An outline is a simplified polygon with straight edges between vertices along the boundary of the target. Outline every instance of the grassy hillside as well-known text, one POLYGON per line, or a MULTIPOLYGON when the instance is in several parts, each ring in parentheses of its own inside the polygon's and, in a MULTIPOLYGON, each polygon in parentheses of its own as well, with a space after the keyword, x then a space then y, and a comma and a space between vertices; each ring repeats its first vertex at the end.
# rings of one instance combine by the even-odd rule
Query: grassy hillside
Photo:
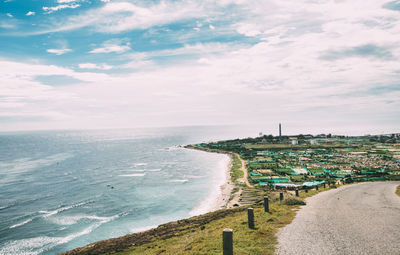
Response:
MULTIPOLYGON (((66 253, 70 255, 74 254, 118 254, 122 255, 139 254, 149 255, 158 254, 222 254, 222 231, 225 227, 233 229, 234 247, 235 254, 273 254, 277 243, 275 234, 279 229, 292 221, 299 206, 297 205, 287 205, 279 202, 279 193, 274 192, 269 194, 270 198, 270 213, 265 213, 261 203, 254 205, 255 223, 255 229, 249 229, 247 221, 247 207, 220 210, 203 215, 162 225, 155 229, 140 233, 132 234, 121 237, 98 242, 85 247, 76 249, 66 253)), ((315 194, 326 189, 321 189, 318 191, 312 190, 307 193, 301 192, 301 198, 315 194)), ((293 194, 288 192, 284 194, 286 199, 292 199, 296 197, 293 194)))

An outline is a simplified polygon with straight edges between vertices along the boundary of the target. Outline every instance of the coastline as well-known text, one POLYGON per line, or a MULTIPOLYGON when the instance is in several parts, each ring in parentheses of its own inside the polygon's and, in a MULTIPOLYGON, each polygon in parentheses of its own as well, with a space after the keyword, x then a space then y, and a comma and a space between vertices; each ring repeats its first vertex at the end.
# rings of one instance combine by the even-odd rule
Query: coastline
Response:
MULTIPOLYGON (((191 216, 197 216, 201 214, 212 212, 217 210, 224 209, 228 208, 228 205, 231 199, 232 193, 235 187, 235 183, 232 183, 231 176, 231 170, 233 163, 232 155, 229 153, 216 152, 212 151, 202 150, 195 148, 190 145, 188 146, 182 146, 183 148, 210 153, 217 153, 225 155, 229 158, 229 162, 224 167, 224 183, 218 185, 217 190, 218 193, 216 197, 211 194, 211 198, 213 201, 209 204, 208 209, 199 213, 191 213, 190 217, 191 216)), ((207 199, 202 202, 207 202, 209 198, 205 198, 207 199)), ((201 204, 198 206, 201 207, 201 204)), ((193 210, 196 211, 196 208, 193 210)))
POLYGON ((216 199, 213 206, 212 207, 212 211, 223 209, 227 208, 230 200, 230 198, 235 187, 235 186, 232 182, 230 174, 233 162, 232 156, 230 154, 226 154, 229 158, 229 163, 226 167, 225 172, 225 183, 220 186, 219 189, 220 193, 216 199))
POLYGON ((129 248, 132 244, 137 245, 147 243, 156 238, 168 238, 171 232, 179 232, 181 228, 191 228, 204 225, 210 222, 238 212, 243 212, 246 208, 240 206, 239 198, 242 191, 242 189, 236 190, 237 184, 232 181, 231 172, 233 165, 233 155, 227 152, 203 150, 190 145, 188 146, 178 146, 182 148, 189 149, 211 153, 217 153, 225 155, 230 159, 224 168, 224 183, 218 186, 218 193, 216 197, 214 191, 211 191, 211 196, 207 197, 202 203, 198 205, 198 210, 193 209, 194 212, 187 218, 183 218, 176 221, 169 222, 156 226, 151 226, 147 228, 137 229, 141 231, 134 232, 120 237, 112 238, 85 245, 87 246, 79 247, 59 254, 85 254, 86 249, 96 251, 102 253, 105 251, 109 251, 129 248), (201 210, 203 202, 208 202, 210 198, 214 200, 206 206, 207 210, 201 210))
POLYGON ((217 197, 208 211, 202 213, 207 213, 222 209, 228 209, 240 206, 242 205, 240 201, 240 196, 243 190, 242 188, 238 186, 238 183, 233 182, 232 177, 233 159, 234 155, 232 153, 215 150, 204 149, 191 145, 187 145, 182 148, 188 149, 206 152, 209 153, 216 153, 225 155, 229 157, 229 163, 225 168, 225 182, 219 188, 219 193, 217 197))

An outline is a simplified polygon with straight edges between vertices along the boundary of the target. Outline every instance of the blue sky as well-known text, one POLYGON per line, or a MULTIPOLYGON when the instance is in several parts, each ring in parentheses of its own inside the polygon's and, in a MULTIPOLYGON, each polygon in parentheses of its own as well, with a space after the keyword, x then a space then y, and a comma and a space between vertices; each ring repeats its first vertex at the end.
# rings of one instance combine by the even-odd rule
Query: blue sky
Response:
POLYGON ((286 123, 292 133, 305 132, 334 131, 343 133, 400 132, 400 1, 360 0, 305 0, 289 1, 267 0, 142 1, 116 0, 0 0, 0 130, 108 128, 151 126, 244 124, 269 132, 279 122, 286 123))

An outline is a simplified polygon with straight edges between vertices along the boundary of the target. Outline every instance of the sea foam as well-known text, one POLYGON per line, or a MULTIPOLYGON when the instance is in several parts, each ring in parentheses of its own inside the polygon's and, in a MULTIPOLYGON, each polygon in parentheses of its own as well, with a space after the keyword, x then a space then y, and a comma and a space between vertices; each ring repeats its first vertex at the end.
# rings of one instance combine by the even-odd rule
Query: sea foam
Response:
POLYGON ((134 228, 130 229, 130 232, 133 233, 137 233, 146 231, 157 227, 157 225, 152 225, 154 226, 149 226, 134 228))
POLYGON ((188 179, 176 179, 174 180, 170 180, 167 182, 174 183, 185 183, 189 181, 188 179))
POLYGON ((95 218, 101 220, 85 228, 81 231, 68 235, 64 237, 55 237, 43 236, 32 238, 23 239, 6 242, 4 246, 0 248, 0 254, 26 255, 37 255, 49 250, 53 248, 58 245, 62 244, 67 243, 81 236, 89 234, 97 228, 103 224, 113 220, 119 217, 119 215, 115 215, 110 217, 102 217, 92 216, 95 218))
POLYGON ((107 222, 115 218, 114 216, 110 217, 101 217, 94 215, 89 215, 79 214, 81 215, 62 216, 58 216, 49 220, 53 223, 60 225, 73 225, 77 223, 81 220, 86 219, 94 221, 107 222))
POLYGON ((152 169, 146 170, 149 172, 159 172, 163 169, 159 168, 156 168, 158 169, 152 169))
POLYGON ((125 174, 119 175, 117 176, 126 177, 141 177, 146 175, 146 173, 139 173, 135 174, 125 174))
POLYGON ((58 209, 50 211, 46 211, 46 210, 39 211, 39 213, 44 214, 43 217, 46 218, 54 215, 64 211, 69 210, 73 208, 79 207, 90 203, 90 201, 88 202, 82 202, 68 206, 62 207, 58 209))
POLYGON ((148 164, 146 163, 142 162, 140 163, 136 163, 134 164, 135 168, 137 166, 145 166, 148 164))
POLYGON ((214 209, 217 205, 218 197, 222 195, 221 186, 225 184, 226 180, 226 171, 228 171, 229 166, 230 162, 230 158, 226 155, 221 155, 222 157, 218 164, 214 176, 213 174, 212 186, 206 199, 202 201, 199 205, 192 209, 189 213, 190 216, 196 216, 201 214, 206 213, 214 209))
POLYGON ((9 227, 10 229, 25 225, 26 224, 32 221, 34 219, 32 218, 30 219, 28 219, 20 223, 18 223, 9 227))

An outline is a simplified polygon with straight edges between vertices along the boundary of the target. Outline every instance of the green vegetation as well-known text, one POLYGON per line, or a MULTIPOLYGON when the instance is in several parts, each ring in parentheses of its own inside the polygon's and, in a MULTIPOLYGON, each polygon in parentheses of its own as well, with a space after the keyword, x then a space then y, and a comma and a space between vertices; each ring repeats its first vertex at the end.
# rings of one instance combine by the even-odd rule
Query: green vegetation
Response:
POLYGON ((235 183, 239 178, 243 178, 243 172, 241 169, 241 162, 239 158, 236 154, 231 154, 232 156, 231 177, 231 181, 235 183))
MULTIPOLYGON (((124 255, 142 255, 164 254, 168 255, 199 254, 222 254, 222 230, 226 228, 233 228, 234 248, 234 253, 244 255, 249 254, 274 254, 275 248, 277 241, 275 234, 280 228, 288 224, 293 220, 300 203, 305 198, 316 194, 327 189, 322 188, 318 190, 311 190, 307 193, 301 190, 299 198, 294 196, 294 192, 285 192, 284 197, 287 202, 279 203, 279 192, 273 192, 269 193, 270 201, 270 213, 265 213, 262 204, 259 202, 253 205, 255 218, 255 229, 249 229, 247 219, 247 207, 242 207, 231 209, 224 209, 191 218, 165 224, 158 227, 158 228, 139 233, 132 234, 121 237, 98 242, 65 253, 65 255, 113 254, 124 255)), ((259 189, 251 189, 258 197, 261 202, 264 193, 259 189)))
POLYGON ((344 148, 349 147, 342 144, 331 144, 313 145, 305 144, 301 145, 283 144, 246 144, 245 147, 247 149, 303 149, 322 148, 344 148))
POLYGON ((155 239, 148 243, 138 246, 134 246, 120 253, 111 253, 109 254, 131 255, 142 254, 140 255, 167 254, 175 255, 186 254, 202 254, 206 255, 211 254, 222 254, 222 231, 225 227, 233 229, 234 247, 234 253, 243 255, 248 254, 274 254, 275 248, 277 241, 275 234, 279 229, 292 221, 295 215, 299 205, 305 205, 303 198, 308 197, 328 189, 311 190, 307 193, 302 191, 299 198, 295 197, 293 193, 285 192, 285 198, 282 204, 279 201, 279 192, 270 193, 270 213, 265 213, 262 204, 254 205, 255 223, 255 230, 249 229, 247 224, 247 210, 235 213, 201 226, 195 225, 191 228, 186 228, 179 233, 175 233, 172 237, 164 240, 155 239))
POLYGON ((303 175, 294 175, 290 177, 291 181, 294 182, 304 182, 308 180, 307 176, 303 175))
POLYGON ((306 205, 305 201, 303 199, 292 197, 288 198, 283 200, 283 204, 288 205, 306 205))
MULTIPOLYGON (((143 254, 169 254, 173 255, 186 254, 222 254, 222 229, 227 228, 233 229, 234 247, 234 254, 273 254, 277 243, 275 234, 279 229, 292 221, 299 206, 305 204, 304 198, 328 189, 337 188, 336 183, 351 183, 361 181, 390 180, 400 180, 400 147, 394 143, 399 136, 384 136, 350 137, 338 136, 334 137, 329 134, 316 136, 308 135, 273 137, 273 135, 192 145, 186 147, 210 152, 227 153, 232 156, 232 163, 230 172, 231 182, 235 185, 229 201, 235 206, 243 206, 232 209, 220 210, 203 215, 165 224, 155 229, 118 238, 99 242, 67 253, 68 254, 120 254, 124 255, 143 254), (245 161, 249 179, 256 188, 251 188, 237 180, 243 177, 241 158, 245 161), (247 223, 247 206, 254 207, 256 229, 249 229, 247 223), (262 205, 264 195, 269 195, 270 207, 270 213, 264 213, 262 205), (280 204, 279 193, 274 189, 281 189, 285 193, 283 202, 280 204), (294 188, 300 189, 300 196, 296 198, 294 188), (292 145, 291 141, 298 139, 299 145, 292 145)), ((395 192, 400 196, 400 185, 395 192)))
POLYGON ((316 136, 310 135, 304 135, 275 137, 270 135, 253 138, 249 138, 198 144, 192 147, 199 149, 239 154, 242 159, 246 161, 250 184, 259 187, 302 188, 319 185, 323 183, 334 183, 338 181, 349 183, 367 181, 400 180, 400 151, 396 143, 400 138, 399 134, 380 136, 370 136, 352 137, 325 135, 316 136))
POLYGON ((234 237, 234 250, 235 254, 273 254, 275 246, 277 242, 274 235, 279 228, 291 222, 296 213, 288 206, 275 204, 271 206, 272 214, 264 213, 262 207, 256 207, 254 211, 255 215, 255 230, 249 229, 247 223, 247 211, 240 212, 215 221, 205 225, 203 229, 201 227, 190 230, 182 235, 173 237, 165 240, 156 240, 145 245, 137 247, 133 247, 124 252, 120 253, 121 255, 140 254, 146 255, 161 254, 203 254, 207 255, 212 254, 222 254, 222 230, 225 228, 233 228, 234 237))

